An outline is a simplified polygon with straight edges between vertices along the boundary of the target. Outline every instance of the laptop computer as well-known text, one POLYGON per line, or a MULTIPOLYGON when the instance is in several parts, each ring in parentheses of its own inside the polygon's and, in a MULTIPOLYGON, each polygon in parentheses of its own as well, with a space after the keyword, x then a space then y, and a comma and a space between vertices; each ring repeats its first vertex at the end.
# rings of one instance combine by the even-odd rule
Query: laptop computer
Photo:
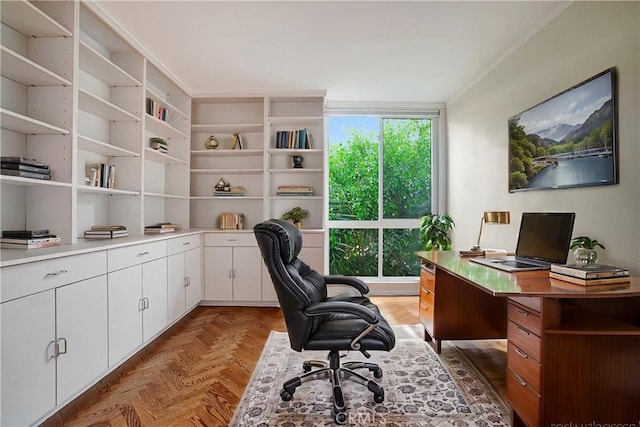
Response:
POLYGON ((575 217, 575 213, 556 213, 526 212, 522 215, 515 256, 508 256, 492 258, 471 258, 470 261, 509 272, 540 270, 549 270, 551 264, 565 264, 569 250, 575 217))

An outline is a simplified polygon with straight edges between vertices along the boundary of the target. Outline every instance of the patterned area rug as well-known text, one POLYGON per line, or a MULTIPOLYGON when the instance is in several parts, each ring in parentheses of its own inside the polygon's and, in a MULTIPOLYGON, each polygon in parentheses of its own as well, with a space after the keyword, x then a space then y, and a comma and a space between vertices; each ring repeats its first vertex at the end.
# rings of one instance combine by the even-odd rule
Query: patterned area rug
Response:
MULTIPOLYGON (((431 347, 423 341, 418 328, 413 326, 396 326, 396 347, 390 352, 372 352, 371 362, 377 363, 382 367, 384 375, 380 382, 385 391, 385 401, 380 404, 374 403, 372 395, 366 388, 350 381, 342 381, 346 405, 347 425, 358 426, 376 426, 380 425, 416 427, 439 426, 509 426, 509 418, 506 406, 476 369, 454 345, 443 342, 441 355, 437 355, 431 347)), ((292 400, 287 402, 281 400, 279 394, 284 381, 302 373, 302 361, 310 359, 326 359, 328 352, 307 351, 300 353, 291 350, 287 334, 272 331, 230 426, 281 426, 285 427, 306 426, 334 426, 332 411, 331 388, 329 379, 306 382, 297 389, 292 400)), ((349 352, 342 362, 350 360, 367 360, 360 352, 349 352)), ((373 380, 372 374, 365 369, 358 371, 373 380)))

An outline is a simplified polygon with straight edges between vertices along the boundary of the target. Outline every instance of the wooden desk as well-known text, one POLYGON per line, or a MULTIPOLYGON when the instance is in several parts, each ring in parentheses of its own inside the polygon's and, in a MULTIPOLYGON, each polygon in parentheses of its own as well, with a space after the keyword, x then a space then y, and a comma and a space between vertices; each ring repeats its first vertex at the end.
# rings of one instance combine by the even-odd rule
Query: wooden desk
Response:
POLYGON ((445 340, 462 340, 507 338, 507 392, 514 426, 528 426, 620 424, 640 425, 640 279, 635 277, 622 289, 593 292, 584 288, 566 287, 562 282, 550 281, 547 271, 508 273, 471 262, 454 251, 417 252, 424 264, 421 273, 419 317, 425 329, 425 340, 433 339, 436 351, 440 353, 440 341, 445 340))

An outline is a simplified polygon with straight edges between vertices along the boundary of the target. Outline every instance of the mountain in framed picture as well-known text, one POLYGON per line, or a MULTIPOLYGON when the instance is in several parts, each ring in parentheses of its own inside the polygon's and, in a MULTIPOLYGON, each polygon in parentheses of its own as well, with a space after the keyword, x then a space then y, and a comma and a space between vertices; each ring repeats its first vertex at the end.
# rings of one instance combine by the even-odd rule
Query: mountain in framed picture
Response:
POLYGON ((510 118, 508 122, 509 132, 509 192, 615 184, 618 182, 616 87, 615 67, 594 76, 587 80, 525 111, 510 118))

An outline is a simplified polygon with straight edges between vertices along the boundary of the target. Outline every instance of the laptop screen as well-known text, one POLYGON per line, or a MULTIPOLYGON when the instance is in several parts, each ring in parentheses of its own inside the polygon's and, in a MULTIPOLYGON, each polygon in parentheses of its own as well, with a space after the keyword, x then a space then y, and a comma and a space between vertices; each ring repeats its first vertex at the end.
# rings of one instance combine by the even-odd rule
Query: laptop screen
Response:
POLYGON ((552 263, 565 264, 568 255, 575 217, 575 213, 537 213, 524 212, 522 216, 516 252, 516 257, 520 257, 531 258, 552 263))

